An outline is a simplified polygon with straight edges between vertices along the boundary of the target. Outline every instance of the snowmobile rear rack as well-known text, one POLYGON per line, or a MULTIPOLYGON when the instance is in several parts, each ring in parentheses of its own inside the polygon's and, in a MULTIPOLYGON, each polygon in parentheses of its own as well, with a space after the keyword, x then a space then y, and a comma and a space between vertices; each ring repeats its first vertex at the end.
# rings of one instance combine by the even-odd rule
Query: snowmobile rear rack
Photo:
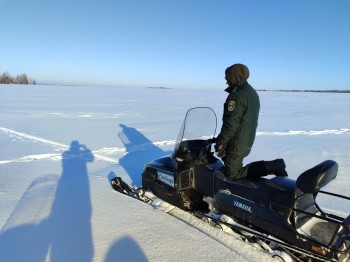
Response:
POLYGON ((350 197, 349 197, 342 195, 329 192, 320 190, 317 192, 333 196, 340 198, 347 199, 345 200, 350 200, 350 197))

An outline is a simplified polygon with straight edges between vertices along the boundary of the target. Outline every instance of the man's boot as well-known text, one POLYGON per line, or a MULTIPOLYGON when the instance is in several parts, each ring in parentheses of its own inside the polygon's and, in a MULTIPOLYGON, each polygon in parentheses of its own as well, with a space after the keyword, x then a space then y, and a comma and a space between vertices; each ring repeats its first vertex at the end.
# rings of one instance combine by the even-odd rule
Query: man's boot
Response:
POLYGON ((274 174, 274 175, 283 177, 287 177, 288 175, 285 169, 286 167, 285 163, 283 159, 276 159, 272 161, 264 161, 265 166, 267 175, 268 174, 274 174))

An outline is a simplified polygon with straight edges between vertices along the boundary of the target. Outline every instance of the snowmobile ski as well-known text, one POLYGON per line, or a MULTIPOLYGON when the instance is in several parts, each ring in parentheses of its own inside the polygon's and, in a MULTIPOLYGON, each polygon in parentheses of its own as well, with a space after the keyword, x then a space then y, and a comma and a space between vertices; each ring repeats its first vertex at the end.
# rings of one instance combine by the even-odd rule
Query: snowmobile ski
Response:
POLYGON ((123 181, 121 177, 117 177, 112 171, 109 175, 110 182, 113 189, 118 192, 128 196, 136 199, 142 202, 151 204, 150 203, 153 201, 149 197, 145 196, 144 191, 140 188, 135 189, 125 182, 123 181))

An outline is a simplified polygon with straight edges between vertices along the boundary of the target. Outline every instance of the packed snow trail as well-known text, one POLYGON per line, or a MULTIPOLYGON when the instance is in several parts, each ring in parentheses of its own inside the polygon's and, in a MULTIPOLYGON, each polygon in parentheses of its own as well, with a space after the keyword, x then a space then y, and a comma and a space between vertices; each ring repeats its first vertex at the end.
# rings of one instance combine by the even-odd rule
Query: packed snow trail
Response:
MULTIPOLYGON (((339 129, 315 130, 304 131, 302 130, 291 130, 283 132, 257 132, 257 136, 286 136, 309 135, 313 136, 320 135, 350 135, 350 128, 341 128, 339 129)), ((64 144, 53 141, 28 134, 7 128, 3 127, 0 127, 0 131, 1 131, 8 135, 28 140, 33 142, 45 144, 53 147, 62 151, 66 150, 70 147, 64 144)), ((108 148, 104 147, 98 150, 93 150, 93 153, 96 159, 96 160, 109 163, 115 164, 119 164, 119 160, 109 157, 108 157, 103 154, 111 154, 117 152, 124 154, 126 152, 125 148, 112 147, 108 148)), ((61 154, 34 154, 21 157, 16 159, 6 160, 0 160, 0 164, 5 164, 15 162, 30 162, 36 160, 46 159, 56 161, 61 161, 61 154)), ((138 145, 133 148, 133 151, 142 151, 148 148, 151 144, 159 147, 167 145, 174 145, 176 142, 176 140, 165 140, 163 141, 158 141, 151 143, 138 145)))
POLYGON ((350 134, 350 129, 346 128, 340 128, 340 129, 320 130, 312 130, 308 131, 296 130, 291 130, 284 132, 257 132, 257 136, 286 136, 305 135, 337 135, 350 134))
MULTIPOLYGON (((52 146, 53 147, 63 151, 69 149, 69 146, 67 145, 50 140, 38 137, 20 132, 10 129, 2 127, 0 127, 0 131, 4 132, 10 135, 18 137, 34 142, 36 142, 52 146)), ((3 164, 11 162, 27 162, 33 160, 44 159, 61 160, 61 158, 60 154, 43 154, 39 155, 31 155, 19 158, 20 159, 4 161, 0 161, 0 164, 3 164)), ((115 159, 110 158, 97 153, 93 151, 95 159, 101 161, 109 163, 118 163, 119 161, 115 159)))

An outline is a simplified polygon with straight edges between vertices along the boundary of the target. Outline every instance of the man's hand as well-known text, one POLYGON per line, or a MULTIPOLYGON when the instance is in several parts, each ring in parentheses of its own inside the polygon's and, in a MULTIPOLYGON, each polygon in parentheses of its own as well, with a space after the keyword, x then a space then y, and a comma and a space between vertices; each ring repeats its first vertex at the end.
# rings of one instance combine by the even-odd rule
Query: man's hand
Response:
POLYGON ((216 144, 215 147, 215 151, 217 156, 221 158, 224 157, 225 157, 226 153, 225 152, 225 146, 221 144, 216 144))

